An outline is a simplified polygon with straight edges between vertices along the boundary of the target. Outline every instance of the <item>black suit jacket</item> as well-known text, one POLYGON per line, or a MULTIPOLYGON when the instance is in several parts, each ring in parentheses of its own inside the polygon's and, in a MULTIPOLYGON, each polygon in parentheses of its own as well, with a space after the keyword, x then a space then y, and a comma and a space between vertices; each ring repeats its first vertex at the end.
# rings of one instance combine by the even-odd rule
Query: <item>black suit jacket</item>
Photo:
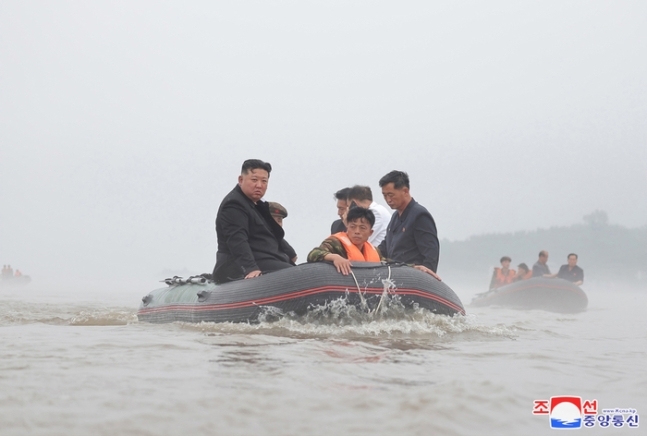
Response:
POLYGON ((331 235, 341 232, 345 232, 347 229, 345 225, 344 224, 342 219, 338 219, 333 222, 331 226, 331 235))
POLYGON ((281 226, 275 222, 270 213, 268 203, 259 200, 255 205, 243 192, 237 184, 234 189, 224 198, 219 208, 216 219, 216 230, 218 245, 214 275, 216 282, 223 282, 241 278, 252 271, 260 269, 256 261, 271 260, 290 263, 290 255, 295 252, 284 239, 284 232, 281 226))
POLYGON ((436 273, 438 267, 440 246, 434 219, 425 207, 412 199, 400 216, 397 211, 392 216, 388 226, 386 236, 378 248, 383 255, 390 260, 409 264, 424 265, 436 273))

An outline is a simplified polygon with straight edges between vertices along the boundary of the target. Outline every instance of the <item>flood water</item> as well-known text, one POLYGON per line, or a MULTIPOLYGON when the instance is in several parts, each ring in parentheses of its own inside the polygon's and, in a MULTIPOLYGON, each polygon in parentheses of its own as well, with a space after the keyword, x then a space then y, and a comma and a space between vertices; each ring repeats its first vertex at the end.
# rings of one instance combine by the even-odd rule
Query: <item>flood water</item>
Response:
MULTIPOLYGON (((647 303, 647 289, 586 288, 590 307, 582 314, 563 314, 495 308, 470 308, 468 304, 474 292, 456 290, 467 308, 467 315, 450 318, 422 312, 401 316, 305 320, 285 318, 277 322, 256 324, 150 324, 137 322, 136 312, 140 298, 150 290, 99 292, 56 291, 32 284, 27 288, 0 291, 0 435, 302 435, 390 435, 553 434, 547 415, 532 415, 533 401, 566 394, 598 401, 599 408, 635 408, 639 414, 647 412, 647 303)), ((641 428, 601 427, 579 429, 584 434, 641 434, 641 428)))

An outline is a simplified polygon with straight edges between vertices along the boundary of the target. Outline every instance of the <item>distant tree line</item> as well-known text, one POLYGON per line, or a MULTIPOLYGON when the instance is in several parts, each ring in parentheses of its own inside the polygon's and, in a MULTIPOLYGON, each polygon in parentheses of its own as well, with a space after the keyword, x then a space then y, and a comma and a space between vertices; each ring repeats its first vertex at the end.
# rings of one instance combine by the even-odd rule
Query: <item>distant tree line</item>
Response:
POLYGON ((510 256, 514 267, 523 261, 531 268, 540 250, 547 250, 549 254, 549 265, 552 272, 557 272, 559 266, 566 263, 566 258, 569 253, 577 253, 579 257, 579 264, 585 271, 585 283, 589 281, 647 284, 647 225, 639 228, 628 228, 610 223, 605 211, 596 211, 583 217, 584 223, 569 226, 510 233, 477 235, 463 241, 454 241, 442 240, 441 245, 441 261, 439 267, 439 274, 459 275, 464 279, 471 281, 482 280, 494 266, 499 266, 499 258, 505 255, 510 256))

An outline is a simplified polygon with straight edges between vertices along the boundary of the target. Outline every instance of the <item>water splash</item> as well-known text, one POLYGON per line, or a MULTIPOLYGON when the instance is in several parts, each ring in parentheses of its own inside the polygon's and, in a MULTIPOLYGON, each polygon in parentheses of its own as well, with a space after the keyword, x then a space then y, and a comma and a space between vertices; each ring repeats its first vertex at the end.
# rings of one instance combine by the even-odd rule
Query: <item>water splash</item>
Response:
POLYGON ((400 297, 393 292, 395 286, 388 280, 383 280, 384 290, 375 309, 371 310, 367 304, 357 306, 348 302, 348 294, 321 305, 312 305, 305 315, 299 316, 292 312, 285 313, 281 309, 264 305, 258 317, 258 323, 211 323, 205 322, 198 324, 183 323, 183 328, 196 329, 209 334, 263 334, 304 338, 336 337, 341 338, 356 338, 401 337, 441 340, 457 336, 467 340, 489 338, 510 338, 515 336, 515 329, 504 325, 486 326, 478 323, 473 315, 457 315, 451 316, 435 314, 416 305, 408 308, 403 305, 400 297))
POLYGON ((82 311, 75 316, 69 321, 69 325, 76 326, 105 326, 126 325, 137 321, 136 313, 131 310, 123 310, 111 308, 96 310, 82 311))

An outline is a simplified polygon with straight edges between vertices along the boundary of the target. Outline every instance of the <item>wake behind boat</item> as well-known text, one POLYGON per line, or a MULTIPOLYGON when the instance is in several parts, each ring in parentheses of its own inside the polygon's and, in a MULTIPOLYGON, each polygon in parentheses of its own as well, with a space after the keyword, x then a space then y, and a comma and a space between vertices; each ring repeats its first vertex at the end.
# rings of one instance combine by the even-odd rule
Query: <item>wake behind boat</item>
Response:
POLYGON ((11 277, 7 279, 0 279, 0 288, 19 288, 25 286, 31 282, 30 276, 23 275, 16 277, 11 277))
POLYGON ((557 278, 549 278, 537 277, 512 283, 476 296, 470 304, 478 307, 494 305, 523 309, 537 309, 562 313, 572 313, 585 311, 588 304, 588 298, 581 288, 569 281, 557 278))
POLYGON ((327 263, 312 263, 278 271, 252 279, 235 281, 219 285, 205 280, 197 279, 197 283, 170 280, 168 287, 153 291, 143 298, 138 313, 138 320, 147 322, 164 323, 177 321, 190 322, 258 322, 260 316, 270 311, 277 315, 290 313, 300 316, 317 307, 324 306, 334 300, 342 298, 349 304, 365 311, 376 311, 390 300, 397 299, 405 309, 423 308, 437 314, 447 315, 466 314, 461 301, 447 285, 425 273, 405 265, 387 265, 380 263, 363 263, 353 267, 353 274, 345 276, 337 272, 334 266, 327 263))

